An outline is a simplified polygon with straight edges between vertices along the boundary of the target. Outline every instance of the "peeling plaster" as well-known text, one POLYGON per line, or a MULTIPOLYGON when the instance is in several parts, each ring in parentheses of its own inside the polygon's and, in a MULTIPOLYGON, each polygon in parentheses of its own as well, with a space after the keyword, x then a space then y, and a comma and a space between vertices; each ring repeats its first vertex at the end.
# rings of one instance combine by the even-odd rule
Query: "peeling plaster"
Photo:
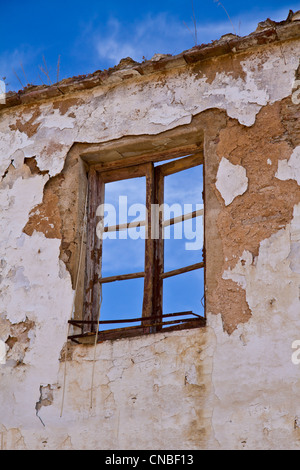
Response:
POLYGON ((219 165, 217 176, 216 187, 224 200, 226 207, 238 196, 244 194, 248 187, 248 179, 246 175, 246 170, 241 166, 232 164, 230 161, 223 157, 219 165))
MULTIPOLYGON (((284 447, 299 447, 299 438, 293 434, 300 411, 298 404, 299 373, 290 360, 290 345, 300 331, 299 317, 300 267, 300 205, 295 205, 292 222, 260 243, 258 257, 246 249, 234 267, 223 272, 223 278, 237 284, 245 293, 251 316, 229 335, 224 329, 222 314, 207 314, 208 327, 202 330, 190 330, 99 344, 96 349, 94 408, 89 407, 94 349, 83 346, 74 348, 67 364, 66 399, 63 419, 59 417, 65 368, 59 358, 66 339, 74 292, 70 275, 60 258, 61 240, 55 234, 52 239, 34 230, 29 235, 23 232, 31 212, 38 216, 38 205, 42 203, 45 186, 49 179, 62 171, 67 153, 75 142, 105 142, 127 135, 156 134, 191 122, 193 116, 210 109, 222 110, 245 127, 251 127, 262 107, 291 95, 293 81, 299 64, 300 43, 295 41, 281 47, 275 46, 243 56, 240 75, 218 70, 212 79, 189 68, 166 74, 162 80, 137 76, 136 80, 113 87, 100 87, 69 98, 41 104, 4 111, 0 121, 0 174, 5 176, 0 192, 1 217, 0 265, 1 269, 0 316, 0 359, 1 401, 6 404, 0 415, 0 427, 5 448, 132 448, 133 441, 135 448, 178 448, 178 441, 183 448, 272 448, 276 443, 284 447), (23 322, 30 323, 30 330, 25 332, 26 346, 16 343, 10 332, 21 327, 23 322), (38 167, 32 172, 24 161, 34 157, 38 167), (6 130, 17 124, 17 129, 12 132, 6 130), (37 174, 38 169, 49 174, 37 174), (22 366, 16 364, 21 358, 22 366)), ((216 185, 227 206, 248 189, 248 179, 244 167, 223 158, 219 167, 216 185)), ((288 161, 279 162, 277 179, 298 178, 299 146, 288 161)))
POLYGON ((2 365, 6 364, 6 345, 4 341, 0 340, 0 365, 2 365))
POLYGON ((220 316, 209 316, 209 326, 213 328, 216 335, 212 381, 216 398, 212 420, 216 439, 220 442, 223 448, 240 449, 246 439, 246 449, 264 449, 273 448, 276 442, 276 449, 299 449, 299 441, 294 432, 294 420, 300 413, 298 394, 300 384, 299 377, 299 369, 291 363, 292 342, 300 337, 300 320, 299 316, 300 304, 299 294, 300 282, 299 265, 293 254, 299 250, 300 242, 299 234, 300 228, 300 203, 294 207, 294 216, 291 224, 261 242, 258 256, 253 260, 252 254, 245 251, 233 269, 226 270, 223 274, 223 279, 231 279, 239 284, 246 292, 246 297, 252 313, 251 319, 246 323, 241 325, 229 336, 224 335, 220 316), (292 265, 297 262, 297 269, 292 265))
POLYGON ((137 135, 145 133, 156 134, 190 122, 192 117, 206 110, 218 108, 226 110, 227 114, 246 126, 252 126, 258 113, 262 107, 291 95, 296 71, 299 65, 300 43, 295 41, 289 45, 271 46, 266 50, 257 52, 255 57, 251 54, 246 54, 241 64, 246 78, 235 77, 225 72, 218 72, 214 80, 210 83, 206 77, 197 77, 191 72, 170 73, 168 79, 159 83, 151 77, 141 78, 126 84, 121 83, 115 88, 100 87, 73 97, 80 99, 81 106, 69 102, 68 114, 63 110, 60 116, 56 104, 43 104, 35 106, 27 115, 29 120, 35 117, 34 123, 39 124, 34 135, 31 139, 24 132, 16 131, 8 134, 7 130, 22 118, 23 109, 10 110, 3 114, 0 124, 0 174, 4 174, 9 165, 15 151, 23 151, 25 158, 35 157, 40 170, 49 172, 49 176, 54 176, 62 170, 65 157, 74 142, 84 142, 97 143, 119 138, 126 135, 137 135))
POLYGON ((280 160, 278 163, 278 169, 275 176, 281 180, 286 180, 293 179, 297 181, 298 185, 300 185, 300 145, 294 149, 294 150, 289 160, 280 160))
POLYGON ((61 239, 47 239, 44 234, 35 232, 30 237, 22 232, 27 222, 31 210, 42 202, 44 185, 49 179, 49 175, 33 175, 28 178, 18 177, 11 187, 0 190, 1 217, 0 222, 0 263, 2 280, 0 294, 0 331, 4 333, 3 341, 9 340, 9 324, 17 326, 23 322, 32 322, 32 328, 28 335, 28 340, 23 347, 19 340, 12 348, 1 378, 1 399, 11 411, 8 416, 3 410, 0 416, 0 422, 8 428, 18 427, 20 422, 27 423, 32 427, 32 414, 39 399, 33 391, 38 395, 40 383, 56 383, 59 365, 58 360, 62 346, 66 340, 68 319, 70 318, 73 295, 70 276, 64 264, 59 261, 61 239), (20 378, 17 372, 11 375, 4 374, 5 369, 13 367, 22 360, 22 387, 20 387, 20 378))

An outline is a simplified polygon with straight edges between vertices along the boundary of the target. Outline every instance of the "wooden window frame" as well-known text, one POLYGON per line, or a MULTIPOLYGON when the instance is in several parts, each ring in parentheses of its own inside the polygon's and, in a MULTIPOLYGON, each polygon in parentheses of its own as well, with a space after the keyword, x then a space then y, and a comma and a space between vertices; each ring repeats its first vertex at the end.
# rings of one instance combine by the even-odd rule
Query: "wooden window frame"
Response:
MULTIPOLYGON (((205 267, 205 248, 203 255, 204 261, 168 272, 164 272, 164 247, 163 230, 165 226, 202 215, 204 216, 204 211, 194 211, 189 214, 164 221, 161 210, 153 227, 153 214, 151 208, 155 205, 159 208, 164 202, 164 178, 175 173, 203 164, 203 152, 197 152, 193 154, 155 166, 154 162, 161 162, 165 159, 148 157, 145 162, 137 163, 136 159, 124 163, 119 161, 102 164, 90 165, 88 176, 87 240, 86 245, 86 264, 84 286, 84 300, 82 320, 69 320, 72 325, 81 329, 81 333, 69 336, 72 341, 79 342, 84 338, 97 335, 99 342, 108 339, 116 339, 164 331, 201 327, 206 325, 205 311, 203 317, 192 312, 177 312, 173 314, 163 314, 163 280, 169 277, 205 267), (103 244, 102 237, 97 236, 97 225, 99 227, 99 216, 97 219, 97 208, 104 203, 105 184, 139 177, 146 177, 146 220, 137 224, 145 227, 146 232, 145 241, 145 259, 144 272, 105 277, 101 277, 101 265, 103 244), (101 321, 99 314, 101 300, 102 284, 138 278, 144 278, 144 291, 142 313, 141 317, 133 319, 101 321), (141 321, 139 326, 131 326, 98 332, 99 324, 127 323, 141 321), (173 317, 192 316, 186 320, 173 320, 173 317)), ((103 228, 103 231, 128 229, 131 223, 103 228)), ((168 155, 167 159, 176 158, 168 155)))

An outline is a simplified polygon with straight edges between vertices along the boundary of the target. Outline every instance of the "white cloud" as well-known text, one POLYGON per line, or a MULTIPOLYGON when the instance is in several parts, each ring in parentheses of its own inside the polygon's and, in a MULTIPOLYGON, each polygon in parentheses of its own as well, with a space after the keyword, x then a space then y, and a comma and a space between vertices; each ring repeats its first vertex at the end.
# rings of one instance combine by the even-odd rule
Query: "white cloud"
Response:
MULTIPOLYGON (((149 59, 156 53, 168 53, 174 55, 194 46, 194 26, 191 20, 186 22, 180 20, 165 13, 155 15, 149 14, 138 22, 121 22, 116 18, 112 18, 101 31, 94 34, 94 43, 99 59, 108 61, 112 65, 117 64, 122 58, 129 57, 140 62, 143 58, 149 59)), ((233 28, 238 35, 245 36, 256 30, 258 23, 270 17, 273 21, 283 21, 287 16, 290 8, 281 8, 272 12, 263 9, 248 12, 228 18, 224 11, 224 19, 206 23, 197 20, 197 30, 198 44, 208 43, 219 38, 225 34, 234 32, 233 28)), ((291 5, 291 9, 297 11, 299 6, 291 5)))
POLYGON ((181 44, 188 44, 190 41, 190 34, 183 23, 169 17, 165 14, 158 15, 147 15, 142 21, 131 24, 121 22, 115 18, 110 20, 105 29, 105 31, 95 35, 95 45, 99 58, 110 61, 113 64, 117 64, 122 58, 129 57, 140 62, 143 58, 149 59, 156 53, 175 53, 181 48, 181 44))
POLYGON ((8 85, 7 90, 20 89, 24 86, 33 81, 37 82, 37 77, 39 70, 33 64, 39 53, 39 51, 30 47, 21 46, 11 51, 7 50, 2 52, 0 56, 0 79, 6 77, 5 81, 8 85))

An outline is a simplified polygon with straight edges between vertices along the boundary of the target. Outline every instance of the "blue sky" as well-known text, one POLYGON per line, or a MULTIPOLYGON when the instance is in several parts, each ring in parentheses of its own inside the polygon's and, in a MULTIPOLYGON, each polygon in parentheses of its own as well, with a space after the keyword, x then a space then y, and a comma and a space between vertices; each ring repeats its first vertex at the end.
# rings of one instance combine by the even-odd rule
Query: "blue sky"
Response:
MULTIPOLYGON (((134 229, 138 237, 132 235, 132 231, 109 232, 103 243, 102 273, 103 277, 144 271, 145 247, 145 227, 141 229, 134 229)), ((120 223, 126 223, 135 220, 145 220, 146 182, 144 177, 106 184, 105 199, 106 203, 104 225, 114 226, 120 223), (119 197, 126 196, 126 201, 119 204, 119 197), (120 212, 122 220, 118 218, 120 212)), ((203 231, 203 220, 201 216, 194 219, 173 225, 169 232, 169 227, 165 228, 165 235, 164 248, 165 252, 164 261, 165 272, 194 264, 202 261, 203 231)), ((202 165, 167 176, 164 183, 164 202, 170 210, 165 210, 165 220, 202 208, 203 170, 202 165)), ((189 311, 203 315, 204 311, 202 299, 204 294, 204 287, 203 268, 191 272, 168 278, 163 281, 163 313, 171 313, 189 311)), ((106 321, 112 318, 136 318, 141 315, 143 302, 143 278, 104 284, 102 288, 103 298, 101 309, 101 319, 106 321)), ((106 324, 101 329, 107 328, 106 324)))
MULTIPOLYGON (((47 83, 47 78, 40 68, 45 68, 43 61, 44 55, 52 83, 57 82, 57 62, 60 55, 60 68, 59 79, 91 73, 97 70, 104 70, 117 64, 121 58, 129 56, 140 62, 145 58, 149 59, 156 53, 169 53, 174 55, 194 46, 192 11, 192 0, 146 0, 142 2, 136 0, 107 2, 103 0, 70 0, 45 2, 34 0, 0 0, 1 9, 0 28, 1 45, 0 50, 0 78, 5 76, 11 90, 17 90, 27 83, 38 84, 47 83)), ((197 26, 198 44, 208 43, 226 33, 235 31, 242 36, 255 30, 257 23, 269 17, 275 20, 286 19, 289 9, 300 10, 300 2, 293 0, 266 0, 262 2, 255 0, 222 0, 223 7, 213 0, 193 0, 197 26), (229 20, 224 7, 229 15, 229 20)))

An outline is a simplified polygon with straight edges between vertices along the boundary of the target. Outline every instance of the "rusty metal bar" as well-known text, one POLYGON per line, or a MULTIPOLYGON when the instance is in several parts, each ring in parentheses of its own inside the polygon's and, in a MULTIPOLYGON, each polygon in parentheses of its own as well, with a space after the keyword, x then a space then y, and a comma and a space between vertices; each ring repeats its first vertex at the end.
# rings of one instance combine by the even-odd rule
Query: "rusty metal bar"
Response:
MULTIPOLYGON (((141 317, 129 319, 122 319, 99 321, 99 324, 105 324, 122 323, 135 322, 145 320, 152 320, 156 318, 152 316, 153 317, 141 317)), ((203 318, 202 316, 195 313, 191 311, 182 311, 184 312, 180 312, 165 314, 161 315, 162 318, 167 318, 171 317, 182 316, 193 315, 199 318, 203 318)), ((98 323, 98 321, 88 320, 79 320, 73 319, 75 320, 69 320, 69 323, 75 326, 80 325, 80 327, 84 324, 93 324, 98 323)))
MULTIPOLYGON (((172 325, 178 325, 184 323, 189 323, 200 322, 204 327, 205 321, 204 317, 197 316, 197 318, 192 318, 175 320, 164 322, 160 321, 156 322, 151 325, 138 325, 120 328, 118 329, 103 330, 98 332, 100 341, 101 340, 101 336, 111 334, 117 335, 119 333, 125 333, 129 331, 141 329, 144 330, 144 334, 148 334, 151 333, 150 328, 153 328, 157 326, 172 325)), ((68 339, 75 340, 79 338, 94 336, 96 333, 92 332, 88 332, 83 334, 73 335, 68 336, 68 339)))

